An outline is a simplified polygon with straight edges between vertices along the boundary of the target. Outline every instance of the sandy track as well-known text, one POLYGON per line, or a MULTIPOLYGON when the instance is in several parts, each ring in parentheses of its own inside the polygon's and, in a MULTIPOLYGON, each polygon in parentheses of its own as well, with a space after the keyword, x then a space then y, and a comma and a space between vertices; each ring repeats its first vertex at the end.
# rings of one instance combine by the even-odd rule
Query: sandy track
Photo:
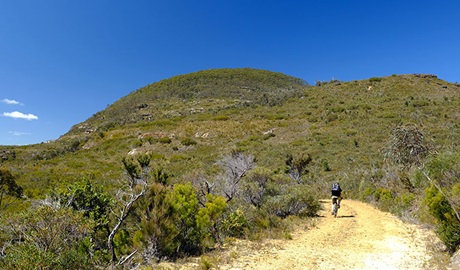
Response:
POLYGON ((299 230, 293 234, 293 239, 289 241, 276 241, 270 240, 271 244, 249 254, 239 256, 226 265, 220 265, 218 269, 353 269, 424 269, 428 267, 429 256, 427 250, 427 232, 418 228, 414 225, 409 225, 404 223, 390 214, 382 212, 365 203, 349 200, 344 200, 337 218, 332 217, 329 212, 329 201, 322 201, 325 210, 321 212, 315 227, 309 230, 299 230))
MULTIPOLYGON (((292 234, 292 240, 268 240, 258 243, 243 241, 231 244, 219 257, 227 257, 211 269, 229 270, 264 269, 262 270, 297 269, 370 269, 374 270, 409 269, 429 269, 430 252, 428 250, 428 241, 436 238, 432 232, 418 228, 417 226, 404 223, 389 213, 385 213, 367 204, 351 200, 343 200, 337 219, 330 215, 330 210, 329 200, 322 200, 323 208, 312 229, 299 229, 292 234)), ((200 269, 198 262, 166 267, 162 269, 200 269)))

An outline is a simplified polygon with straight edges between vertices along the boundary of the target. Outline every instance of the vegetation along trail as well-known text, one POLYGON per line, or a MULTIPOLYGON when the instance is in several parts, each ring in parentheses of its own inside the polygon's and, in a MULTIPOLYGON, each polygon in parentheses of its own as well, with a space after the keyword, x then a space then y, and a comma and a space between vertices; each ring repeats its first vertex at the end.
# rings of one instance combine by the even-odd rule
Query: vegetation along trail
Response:
POLYGON ((323 208, 317 221, 310 230, 298 230, 292 236, 292 240, 268 240, 254 248, 244 248, 240 243, 231 247, 233 255, 225 264, 220 264, 217 269, 351 269, 424 269, 429 267, 430 254, 428 250, 429 240, 435 239, 434 235, 430 232, 419 228, 415 225, 406 224, 390 214, 382 212, 368 204, 351 200, 344 200, 341 207, 337 218, 332 217, 329 211, 329 200, 322 200, 323 208))

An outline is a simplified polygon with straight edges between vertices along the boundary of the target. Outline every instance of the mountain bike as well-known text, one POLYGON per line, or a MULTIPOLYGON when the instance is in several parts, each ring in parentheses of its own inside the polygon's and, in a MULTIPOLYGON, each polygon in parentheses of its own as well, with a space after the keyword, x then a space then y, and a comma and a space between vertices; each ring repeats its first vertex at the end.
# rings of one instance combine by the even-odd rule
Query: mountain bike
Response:
POLYGON ((339 197, 337 196, 332 196, 332 209, 331 213, 336 219, 339 207, 338 202, 339 197))

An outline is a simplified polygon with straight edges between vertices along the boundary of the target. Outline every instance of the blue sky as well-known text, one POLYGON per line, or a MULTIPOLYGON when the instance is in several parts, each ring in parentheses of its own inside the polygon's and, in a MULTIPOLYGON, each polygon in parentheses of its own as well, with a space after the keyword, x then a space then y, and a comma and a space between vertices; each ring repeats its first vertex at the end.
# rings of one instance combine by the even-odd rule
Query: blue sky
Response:
POLYGON ((148 84, 177 75, 208 69, 248 67, 279 72, 304 79, 312 85, 317 80, 337 80, 348 81, 396 74, 429 73, 449 82, 460 82, 460 1, 368 1, 337 1, 317 0, 313 1, 231 0, 143 0, 130 1, 98 0, 0 0, 0 145, 21 145, 38 143, 56 139, 67 132, 72 126, 85 120, 122 97, 148 84))

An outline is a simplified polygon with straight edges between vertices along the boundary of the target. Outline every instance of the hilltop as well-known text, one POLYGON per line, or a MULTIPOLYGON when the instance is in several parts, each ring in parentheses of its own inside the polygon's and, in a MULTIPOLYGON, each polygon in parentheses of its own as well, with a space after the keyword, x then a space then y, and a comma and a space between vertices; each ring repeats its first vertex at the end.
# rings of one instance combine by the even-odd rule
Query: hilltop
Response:
POLYGON ((120 99, 105 110, 98 113, 83 123, 72 128, 68 134, 91 130, 99 130, 107 127, 147 121, 150 122, 161 119, 188 115, 199 112, 217 113, 228 108, 243 107, 250 105, 276 105, 289 98, 300 95, 307 83, 300 79, 278 73, 261 70, 249 69, 225 69, 201 71, 194 73, 176 76, 144 87, 120 99), (184 106, 207 102, 206 107, 197 105, 193 107, 184 106))

